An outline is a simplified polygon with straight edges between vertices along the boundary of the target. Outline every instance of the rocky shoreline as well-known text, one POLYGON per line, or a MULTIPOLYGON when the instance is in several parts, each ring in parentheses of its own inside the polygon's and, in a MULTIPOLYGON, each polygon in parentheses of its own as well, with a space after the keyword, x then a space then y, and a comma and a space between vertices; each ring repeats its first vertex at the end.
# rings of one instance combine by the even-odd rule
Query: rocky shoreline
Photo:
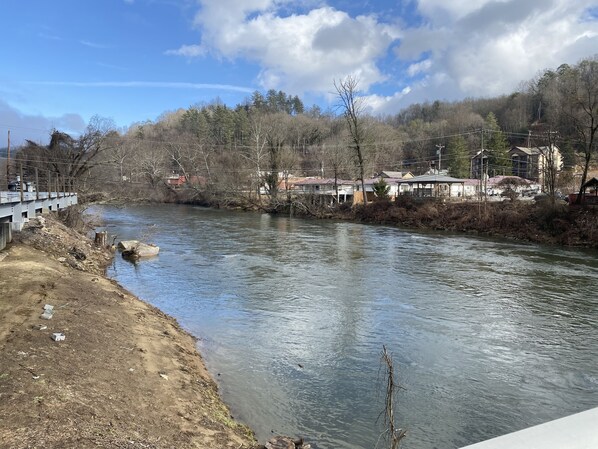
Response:
POLYGON ((0 382, 0 448, 251 448, 256 444, 251 429, 236 422, 218 395, 217 386, 207 371, 197 350, 194 338, 182 329, 175 320, 134 296, 103 274, 113 255, 107 250, 94 247, 90 241, 51 217, 31 220, 24 230, 15 234, 15 241, 5 250, 0 265, 0 382), (52 306, 50 319, 41 318, 46 305, 52 306), (53 338, 54 334, 62 334, 65 340, 53 338))

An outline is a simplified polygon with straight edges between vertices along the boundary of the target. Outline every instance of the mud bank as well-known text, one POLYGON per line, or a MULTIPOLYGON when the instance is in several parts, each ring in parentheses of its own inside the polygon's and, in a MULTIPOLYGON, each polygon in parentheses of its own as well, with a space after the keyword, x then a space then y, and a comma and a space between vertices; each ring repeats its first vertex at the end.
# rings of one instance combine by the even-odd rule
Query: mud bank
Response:
POLYGON ((32 220, 0 257, 0 433, 0 448, 248 448, 255 444, 251 430, 235 421, 219 397, 216 387, 197 352, 194 338, 179 327, 175 320, 137 298, 102 275, 112 256, 109 252, 94 248, 88 240, 51 218, 32 220), (41 318, 45 304, 53 306, 52 318, 48 320, 41 318), (64 333, 64 341, 54 341, 53 333, 64 333))

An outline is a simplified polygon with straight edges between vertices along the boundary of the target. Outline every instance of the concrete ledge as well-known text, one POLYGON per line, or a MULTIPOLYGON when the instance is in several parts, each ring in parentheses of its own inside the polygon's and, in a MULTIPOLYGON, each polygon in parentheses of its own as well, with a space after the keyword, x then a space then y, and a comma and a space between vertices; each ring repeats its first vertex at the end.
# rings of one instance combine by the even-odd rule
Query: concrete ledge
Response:
POLYGON ((482 442, 467 446, 461 449, 590 449, 598 449, 598 407, 589 410, 515 432, 482 442))
POLYGON ((11 225, 11 230, 15 232, 21 232, 24 226, 24 222, 22 221, 18 221, 20 222, 12 222, 11 225))
POLYGON ((34 217, 41 211, 42 213, 50 211, 56 211, 78 203, 77 194, 73 193, 45 192, 28 192, 23 194, 23 202, 19 192, 0 192, 0 222, 2 226, 0 229, 0 250, 5 248, 6 244, 11 242, 12 236, 11 231, 17 232, 22 230, 24 224, 34 217))
POLYGON ((4 222, 0 223, 0 250, 5 248, 7 243, 10 243, 12 240, 12 233, 11 224, 7 222, 4 222))

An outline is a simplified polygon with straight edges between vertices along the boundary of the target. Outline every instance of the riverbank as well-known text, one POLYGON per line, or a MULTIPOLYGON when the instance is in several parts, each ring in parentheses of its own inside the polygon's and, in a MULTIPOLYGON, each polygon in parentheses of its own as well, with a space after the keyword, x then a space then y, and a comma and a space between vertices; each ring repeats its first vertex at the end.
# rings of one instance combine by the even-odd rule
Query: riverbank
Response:
POLYGON ((171 318, 135 297, 102 274, 113 254, 94 248, 89 241, 53 218, 33 219, 22 232, 15 234, 15 242, 0 254, 0 339, 0 448, 59 448, 248 448, 255 443, 249 428, 235 422, 218 395, 217 387, 207 371, 196 349, 195 340, 171 318), (49 321, 40 317, 46 304, 53 306, 54 313, 49 321), (64 341, 53 341, 53 333, 64 333, 64 341))
POLYGON ((408 196, 399 196, 395 201, 371 201, 367 206, 344 203, 333 206, 319 204, 318 198, 295 199, 291 201, 269 202, 265 200, 261 202, 240 198, 223 201, 214 196, 206 196, 202 193, 187 189, 176 190, 172 189, 148 191, 129 191, 127 196, 102 194, 89 195, 85 200, 94 203, 175 203, 222 209, 251 211, 307 218, 342 220, 363 223, 387 225, 407 229, 438 231, 504 238, 514 241, 568 247, 598 248, 598 208, 569 205, 562 201, 552 204, 548 201, 498 201, 478 202, 474 201, 451 202, 436 198, 416 198, 408 196))
POLYGON ((403 198, 395 202, 375 202, 367 206, 348 209, 341 208, 335 216, 359 222, 392 225, 410 229, 444 231, 493 237, 506 238, 514 241, 570 247, 598 248, 598 208, 588 208, 572 206, 563 203, 552 205, 547 202, 530 202, 514 201, 479 203, 455 203, 436 201, 419 201, 409 198, 403 198))
POLYGON ((267 201, 259 202, 241 199, 222 201, 215 197, 206 197, 193 191, 170 189, 157 202, 170 202, 236 210, 249 210, 311 218, 344 220, 363 223, 388 225, 408 229, 440 231, 505 238, 516 241, 572 247, 598 248, 598 208, 569 205, 562 201, 551 204, 547 197, 539 201, 480 201, 452 202, 437 198, 416 198, 409 196, 400 196, 394 201, 374 201, 365 206, 345 203, 334 206, 320 205, 317 197, 296 198, 289 202, 284 200, 272 203, 267 201))

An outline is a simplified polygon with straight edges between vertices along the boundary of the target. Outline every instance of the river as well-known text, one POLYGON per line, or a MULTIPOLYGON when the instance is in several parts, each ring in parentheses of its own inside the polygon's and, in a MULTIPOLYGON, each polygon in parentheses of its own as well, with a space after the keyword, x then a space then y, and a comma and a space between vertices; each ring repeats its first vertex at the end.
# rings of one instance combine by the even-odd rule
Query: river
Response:
POLYGON ((598 252, 557 248, 457 235, 412 232, 395 228, 333 221, 318 221, 172 205, 152 205, 122 208, 103 206, 93 211, 102 217, 107 231, 119 239, 142 238, 161 246, 160 256, 134 265, 117 256, 108 274, 137 295, 176 318, 183 327, 199 338, 199 348, 235 417, 253 427, 262 442, 272 433, 303 437, 317 448, 375 448, 381 431, 384 402, 380 359, 383 344, 391 352, 402 388, 398 394, 398 425, 408 430, 402 449, 456 448, 598 406, 598 252))

